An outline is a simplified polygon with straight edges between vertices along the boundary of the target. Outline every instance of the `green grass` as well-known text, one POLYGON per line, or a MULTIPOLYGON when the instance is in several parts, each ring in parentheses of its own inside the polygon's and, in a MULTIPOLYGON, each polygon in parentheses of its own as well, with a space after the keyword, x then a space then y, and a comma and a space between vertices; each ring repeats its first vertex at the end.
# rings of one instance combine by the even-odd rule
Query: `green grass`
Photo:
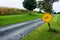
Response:
POLYGON ((31 33, 21 39, 24 40, 60 40, 60 33, 59 33, 60 32, 60 20, 60 14, 56 16, 52 19, 51 24, 51 26, 52 28, 57 30, 58 31, 59 31, 58 33, 57 31, 57 33, 53 32, 49 31, 51 32, 48 32, 49 28, 46 22, 45 24, 44 24, 35 30, 31 32, 31 33))
POLYGON ((12 15, 0 16, 0 26, 3 26, 13 24, 22 22, 35 19, 39 18, 43 15, 41 14, 34 13, 33 15, 25 14, 16 15, 12 15))

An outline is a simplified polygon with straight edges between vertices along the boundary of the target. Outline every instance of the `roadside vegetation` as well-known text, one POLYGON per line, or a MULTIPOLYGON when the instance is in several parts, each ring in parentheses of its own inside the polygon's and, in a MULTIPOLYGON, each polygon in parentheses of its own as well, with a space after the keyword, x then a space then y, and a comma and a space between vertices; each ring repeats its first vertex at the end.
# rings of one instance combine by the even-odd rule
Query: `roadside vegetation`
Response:
POLYGON ((10 8, 4 7, 0 7, 0 16, 5 15, 14 15, 25 14, 29 12, 28 10, 19 9, 15 8, 10 8))
POLYGON ((51 26, 54 30, 55 28, 57 32, 55 32, 49 31, 48 33, 49 28, 48 27, 47 23, 44 24, 35 30, 31 32, 31 33, 21 39, 24 40, 60 40, 60 14, 59 14, 53 18, 51 22, 51 26))
POLYGON ((33 20, 34 19, 40 18, 43 14, 37 13, 38 12, 32 11, 32 15, 30 15, 28 10, 21 10, 19 9, 19 11, 16 10, 16 12, 15 11, 12 11, 12 8, 10 9, 10 11, 7 11, 7 13, 6 12, 7 9, 9 9, 9 8, 4 8, 4 9, 2 8, 0 11, 1 13, 0 13, 0 27, 5 26, 5 25, 10 25, 10 24, 20 23, 20 22, 25 22, 25 21, 33 20), (1 11, 1 10, 4 10, 4 11, 1 11), (4 9, 6 9, 5 11, 4 9), (4 12, 2 13, 2 12, 4 12), (11 13, 10 13, 11 12, 11 13), (15 12, 15 13, 14 12, 15 12), (17 13, 16 13, 17 12, 17 13))

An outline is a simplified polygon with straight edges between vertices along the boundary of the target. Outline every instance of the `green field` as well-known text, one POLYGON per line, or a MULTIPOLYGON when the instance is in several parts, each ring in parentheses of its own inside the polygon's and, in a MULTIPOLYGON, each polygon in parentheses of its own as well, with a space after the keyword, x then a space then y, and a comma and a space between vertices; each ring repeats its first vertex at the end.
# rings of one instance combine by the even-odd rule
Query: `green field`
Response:
POLYGON ((46 22, 45 24, 44 24, 35 30, 31 32, 31 33, 21 39, 24 40, 60 40, 60 19, 60 14, 58 15, 57 15, 53 18, 51 22, 51 26, 52 28, 57 30, 58 32, 59 30, 59 32, 55 33, 57 32, 51 32, 53 31, 48 32, 49 28, 46 22))
POLYGON ((43 15, 41 14, 34 13, 33 15, 25 14, 13 15, 0 16, 0 26, 5 26, 6 25, 18 23, 30 20, 36 19, 41 17, 43 15))

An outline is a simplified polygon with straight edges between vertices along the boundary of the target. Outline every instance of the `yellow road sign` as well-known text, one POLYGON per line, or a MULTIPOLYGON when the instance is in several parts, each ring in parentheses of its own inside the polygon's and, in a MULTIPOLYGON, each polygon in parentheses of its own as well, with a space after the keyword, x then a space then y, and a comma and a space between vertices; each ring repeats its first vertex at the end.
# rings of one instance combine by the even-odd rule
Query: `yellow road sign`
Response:
POLYGON ((42 18, 42 20, 48 23, 49 23, 52 18, 52 15, 48 13, 45 13, 42 18))

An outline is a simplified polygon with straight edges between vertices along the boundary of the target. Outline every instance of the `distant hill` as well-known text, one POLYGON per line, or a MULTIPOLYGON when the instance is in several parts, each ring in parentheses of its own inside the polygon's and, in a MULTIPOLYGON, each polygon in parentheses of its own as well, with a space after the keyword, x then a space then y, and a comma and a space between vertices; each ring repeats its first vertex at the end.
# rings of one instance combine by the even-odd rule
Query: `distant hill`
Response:
POLYGON ((0 7, 0 15, 9 15, 14 14, 18 14, 26 12, 28 12, 28 10, 19 9, 15 8, 10 8, 4 7, 0 7))

